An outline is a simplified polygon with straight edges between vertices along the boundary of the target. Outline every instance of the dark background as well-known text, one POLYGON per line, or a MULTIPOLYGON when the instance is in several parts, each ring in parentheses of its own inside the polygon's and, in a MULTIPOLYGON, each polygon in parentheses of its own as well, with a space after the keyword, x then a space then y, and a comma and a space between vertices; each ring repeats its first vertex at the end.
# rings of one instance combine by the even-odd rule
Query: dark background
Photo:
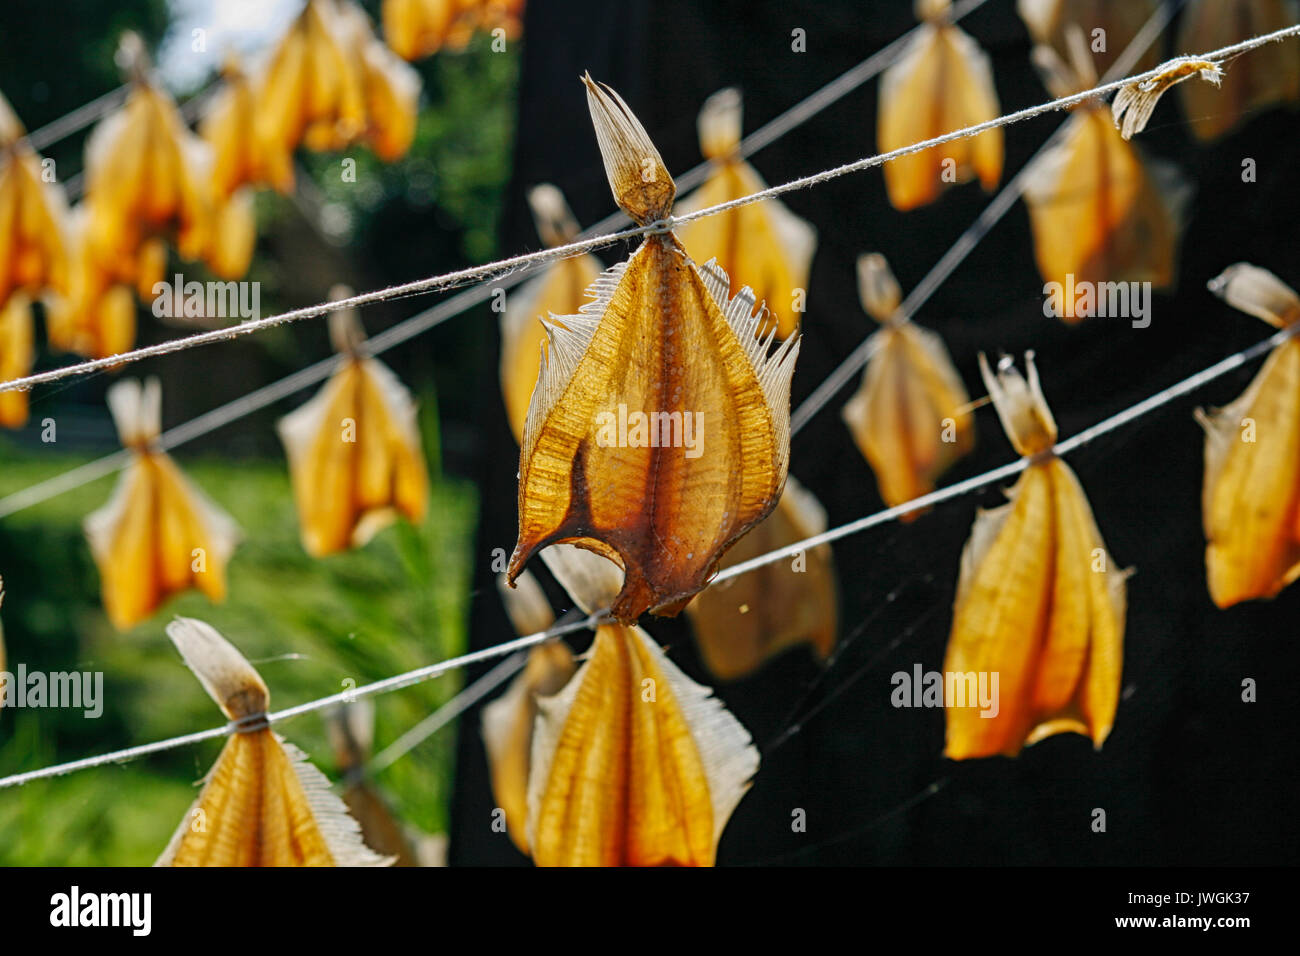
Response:
MULTIPOLYGON (((1206 596, 1200 516, 1202 435, 1191 414, 1195 405, 1224 405, 1246 388, 1258 362, 1071 455, 1114 559, 1132 567, 1122 698, 1114 730, 1100 753, 1081 735, 1058 735, 1026 750, 1018 759, 944 760, 942 711, 891 708, 892 672, 941 668, 961 550, 977 509, 1002 503, 998 487, 943 505, 910 526, 889 525, 836 543, 845 651, 822 682, 806 650, 793 650, 750 677, 716 689, 763 749, 761 769, 722 837, 719 864, 1245 864, 1297 861, 1295 694, 1288 683, 1300 664, 1296 641, 1300 591, 1218 612, 1206 596), (774 751, 770 745, 803 709, 847 688, 774 751), (1241 702, 1241 681, 1257 680, 1259 703, 1241 702), (807 811, 807 833, 791 832, 793 809, 807 811), (1107 813, 1107 833, 1090 830, 1094 807, 1107 813)), ((1033 350, 1063 438, 1267 335, 1266 325, 1222 305, 1204 285, 1232 261, 1252 261, 1299 285, 1296 113, 1261 112, 1227 138, 1206 147, 1193 142, 1171 94, 1141 138, 1141 148, 1174 160, 1197 186, 1181 247, 1178 289, 1156 296, 1150 328, 1099 317, 1074 328, 1045 317, 1025 206, 1017 204, 915 318, 943 336, 972 395, 982 395, 976 353, 1033 350), (1257 159, 1258 182, 1240 181, 1244 157, 1257 159)), ((615 87, 641 118, 672 171, 699 162, 694 119, 703 99, 726 84, 743 88, 747 133, 906 31, 914 22, 908 2, 533 2, 526 19, 515 164, 502 226, 502 252, 538 248, 523 194, 535 182, 557 182, 585 225, 612 209, 578 76, 584 70, 615 87), (791 30, 806 30, 807 53, 791 52, 791 30)), ((857 301, 853 264, 861 251, 885 252, 905 291, 918 283, 989 199, 974 184, 951 190, 932 206, 900 215, 887 204, 880 174, 873 169, 790 195, 786 203, 819 230, 793 398, 796 406, 872 328, 857 301)), ((516 455, 490 369, 485 367, 477 411, 484 441, 474 474, 484 492, 472 621, 473 647, 497 643, 513 633, 492 593, 491 549, 514 544, 516 455)), ((848 387, 794 439, 791 471, 819 497, 833 526, 881 508, 873 478, 838 416, 848 387)), ((752 158, 769 184, 781 182, 873 153, 877 89, 873 81, 752 158)), ((476 718, 462 721, 451 849, 452 863, 522 863, 525 859, 489 825, 493 806, 476 718)), ((1048 99, 1028 60, 1029 40, 1010 3, 991 2, 962 23, 991 55, 1003 112, 1048 99)), ((1007 462, 1013 453, 989 408, 979 412, 977 449, 942 480, 945 484, 1007 462)), ((1006 180, 1064 117, 1052 114, 1006 130, 1006 180)), ((647 628, 692 676, 707 683, 684 622, 649 619, 647 628)), ((609 263, 631 248, 603 252, 609 263)))

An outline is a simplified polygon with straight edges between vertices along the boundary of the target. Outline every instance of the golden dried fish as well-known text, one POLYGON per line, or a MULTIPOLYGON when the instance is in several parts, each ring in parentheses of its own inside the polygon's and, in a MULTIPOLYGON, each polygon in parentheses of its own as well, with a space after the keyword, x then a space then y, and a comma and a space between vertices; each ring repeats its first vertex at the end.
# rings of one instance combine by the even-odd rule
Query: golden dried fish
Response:
POLYGON ((133 455, 108 503, 87 517, 84 527, 100 574, 103 602, 110 622, 121 631, 149 617, 171 595, 195 587, 216 602, 225 599, 225 568, 239 537, 234 521, 192 485, 156 443, 161 429, 161 393, 157 379, 149 379, 143 386, 136 380, 122 380, 108 389, 107 400, 123 444, 133 455))
POLYGON ((469 41, 479 21, 478 0, 383 0, 382 17, 385 41, 404 60, 412 61, 426 57, 444 48, 455 50, 463 49, 469 41))
MULTIPOLYGON (((1208 588, 1214 604, 1223 609, 1245 600, 1273 597, 1300 575, 1300 341, 1292 337, 1274 349, 1246 391, 1231 404, 1209 415, 1199 411, 1196 416, 1206 430, 1203 510, 1208 588)), ((1237 263, 1211 282, 1209 287, 1234 307, 1282 329, 1300 322, 1300 297, 1270 272, 1246 263, 1237 263)))
MULTIPOLYGON (((6 303, 0 306, 0 381, 10 381, 30 374, 34 359, 34 323, 29 296, 22 292, 16 292, 10 295, 6 303)), ((24 391, 7 391, 0 394, 0 427, 19 428, 26 423, 28 415, 28 393, 24 391)))
POLYGON ((81 354, 91 358, 105 357, 129 350, 134 342, 136 330, 136 306, 132 286, 161 281, 166 262, 166 250, 159 240, 146 241, 129 265, 130 276, 114 276, 93 256, 86 239, 86 208, 84 204, 71 211, 68 228, 69 276, 67 294, 52 295, 47 303, 46 318, 47 335, 51 348, 81 354))
POLYGON ((205 143, 188 130, 171 96, 149 76, 149 65, 138 35, 128 33, 121 44, 131 74, 130 91, 122 108, 104 119, 88 138, 85 153, 86 253, 111 275, 127 281, 139 271, 138 260, 141 248, 152 236, 174 237, 181 258, 199 260, 209 246, 213 211, 211 151, 205 143))
POLYGON ((367 777, 366 764, 371 756, 374 727, 374 707, 371 699, 363 698, 326 713, 326 725, 342 787, 342 800, 348 813, 358 822, 363 843, 381 855, 392 858, 396 867, 412 867, 420 865, 418 854, 376 787, 367 777))
POLYGON ((1009 504, 979 514, 963 552, 952 627, 944 664, 947 731, 946 755, 953 759, 1016 754, 1024 747, 1056 733, 1075 732, 1089 736, 1099 748, 1112 728, 1119 697, 1128 572, 1114 568, 1083 490, 1072 470, 1052 453, 1057 433, 1029 352, 1026 356, 1028 383, 1006 358, 994 376, 981 354, 981 372, 1002 424, 1017 452, 1031 460, 1008 496, 1009 504), (975 687, 990 691, 990 697, 976 700, 975 687))
MULTIPOLYGON (((1300 47, 1292 40, 1262 46, 1228 62, 1220 90, 1211 89, 1201 84, 1185 84, 1180 91, 1183 107, 1193 134, 1204 142, 1224 135, 1252 114, 1275 104, 1300 102, 1300 47)), ((1300 6, 1292 0, 1191 0, 1183 11, 1175 46, 1180 51, 1188 54, 1220 49, 1300 22, 1300 6)))
MULTIPOLYGON (((864 309, 884 326, 872 336, 871 355, 858 391, 843 408, 842 415, 859 448, 876 475, 882 500, 891 508, 934 491, 936 478, 973 447, 974 425, 965 388, 939 336, 917 326, 898 312, 902 294, 883 255, 867 254, 858 259, 859 292, 864 309)), ((911 521, 923 513, 923 509, 905 514, 901 520, 911 521)))
MULTIPOLYGON (((811 263, 816 246, 816 232, 810 224, 796 216, 778 199, 770 199, 683 224, 676 232, 688 255, 700 262, 712 258, 732 279, 732 293, 739 293, 739 277, 749 284, 756 298, 775 310, 769 322, 757 330, 761 337, 775 324, 778 338, 787 338, 798 326, 798 313, 804 310, 811 263)), ((765 181, 739 154, 742 123, 742 101, 739 89, 729 88, 714 94, 705 102, 698 119, 701 152, 712 163, 709 177, 696 191, 676 204, 676 211, 682 215, 750 195, 767 188, 765 181)))
POLYGON ((1196 75, 1217 88, 1221 83, 1223 71, 1215 61, 1192 57, 1180 57, 1163 64, 1159 74, 1148 79, 1127 84, 1117 92, 1112 103, 1112 116, 1121 133, 1123 139, 1127 140, 1145 128, 1156 105, 1163 93, 1173 86, 1196 75))
POLYGON ((205 261, 215 275, 228 280, 237 280, 247 274, 256 244, 256 223, 254 207, 254 193, 252 187, 244 187, 219 204, 214 213, 211 243, 205 255, 205 261))
MULTIPOLYGON (((1027 177, 1024 194, 1029 210, 1038 268, 1050 294, 1053 313, 1073 324, 1094 311, 1066 291, 1089 288, 1105 282, 1149 282, 1157 289, 1174 283, 1181 208, 1187 192, 1171 166, 1147 159, 1120 133, 1104 103, 1095 99, 1076 106, 1058 142, 1036 162, 1027 177)), ((1034 56, 1053 95, 1060 96, 1091 87, 1096 80, 1084 53, 1076 49, 1073 66, 1068 66, 1046 47, 1035 47, 1034 56)))
MULTIPOLYGON (((535 727, 528 792, 528 841, 538 866, 708 866, 714 864, 719 836, 758 768, 759 758, 748 733, 711 693, 685 676, 641 628, 609 623, 599 627, 586 660, 559 695, 539 699, 540 714, 535 727)), ((559 544, 541 553, 581 608, 590 612, 608 604, 620 589, 622 575, 611 561, 559 544)))
POLYGON ((416 134, 418 100, 422 84, 418 73, 375 36, 368 16, 359 6, 349 0, 343 0, 339 7, 344 32, 361 76, 366 120, 361 139, 369 145, 378 158, 386 162, 397 161, 408 152, 416 134))
POLYGON ((212 180, 215 208, 210 246, 205 258, 213 272, 226 279, 237 279, 246 274, 252 257, 256 236, 252 187, 261 182, 260 161, 256 138, 248 133, 256 126, 257 106, 253 83, 234 56, 229 56, 223 68, 222 84, 200 126, 200 134, 211 149, 214 159, 212 180))
MULTIPOLYGON (((562 321, 556 317, 577 313, 584 304, 586 291, 599 277, 604 267, 592 254, 581 254, 550 263, 509 297, 507 307, 501 318, 501 346, 500 379, 508 420, 517 442, 522 441, 530 399, 539 376, 539 355, 545 350, 546 334, 543 316, 553 322, 562 321)), ((578 235, 578 226, 560 191, 551 184, 542 184, 529 191, 528 198, 541 238, 549 248, 573 241, 578 235)))
MULTIPOLYGON (((673 615, 705 584, 725 550, 774 508, 784 484, 789 452, 789 384, 798 350, 797 333, 769 355, 772 336, 755 337, 762 318, 748 289, 732 298, 729 278, 713 264, 695 265, 670 231, 649 235, 632 256, 603 273, 589 290, 593 299, 578 313, 547 325, 548 352, 525 424, 519 471, 519 537, 507 573, 513 581, 533 553, 555 542, 573 542, 618 562, 627 576, 612 612, 629 623, 648 610, 673 615)), ((671 209, 676 188, 647 133, 616 93, 583 77, 606 171, 619 205, 641 225, 662 221, 671 209)))
MULTIPOLYGON (((885 153, 996 118, 1000 111, 989 58, 972 38, 950 21, 950 0, 917 0, 916 13, 922 21, 899 59, 881 77, 877 131, 878 151, 885 153)), ((1000 127, 892 160, 882 167, 888 196, 895 208, 905 211, 933 202, 947 184, 965 182, 977 176, 986 191, 994 188, 1002 175, 1003 137, 1000 127)))
MULTIPOLYGON (((482 735, 487 753, 494 797, 504 812, 508 835, 521 851, 528 854, 527 823, 528 780, 538 696, 550 696, 560 691, 577 669, 572 653, 563 641, 555 640, 530 648, 524 670, 501 696, 482 709, 482 735)), ((506 586, 502 577, 499 582, 502 598, 517 634, 521 636, 543 632, 555 622, 550 606, 535 578, 526 570, 518 579, 516 589, 506 586)))
POLYGON ((24 290, 34 297, 47 290, 62 291, 67 281, 66 221, 67 207, 62 188, 45 177, 41 158, 22 139, 25 130, 4 97, 0 94, 0 307, 15 290, 24 290))
MULTIPOLYGON (((363 354, 364 333, 354 310, 340 310, 329 314, 330 337, 345 361, 314 398, 279 421, 278 431, 287 452, 304 549, 316 558, 363 545, 400 515, 415 524, 422 521, 428 506, 429 481, 421 444, 416 407, 410 393, 385 365, 363 354)), ((352 294, 338 287, 331 294, 336 299, 352 294)))
MULTIPOLYGON (((1070 43, 1068 35, 1072 26, 1082 31, 1095 72, 1102 74, 1108 71, 1120 54, 1124 52, 1156 11, 1159 0, 1017 0, 1017 10, 1035 44, 1052 47, 1062 58, 1068 58, 1070 43)), ((1160 44, 1151 44, 1142 52, 1129 74, 1145 72, 1155 67, 1159 61, 1160 44)), ((1207 51, 1216 47, 1201 47, 1207 51)))
POLYGON ((206 622, 178 617, 166 631, 201 684, 230 720, 247 722, 230 736, 204 782, 203 787, 155 866, 378 866, 391 864, 364 844, 359 827, 342 802, 330 792, 330 781, 295 747, 255 720, 268 711, 269 691, 259 675, 239 651, 206 622))
POLYGON ((262 178, 277 190, 287 194, 294 184, 293 153, 300 144, 317 151, 342 149, 361 135, 367 127, 365 83, 359 60, 354 56, 347 21, 336 0, 310 0, 279 42, 257 84, 258 107, 254 131, 262 161, 262 178))
MULTIPOLYGON (((702 660, 713 675, 722 680, 734 680, 755 671, 762 663, 792 646, 807 642, 818 660, 826 660, 837 637, 837 579, 830 545, 821 545, 799 555, 757 569, 704 590, 687 605, 702 660)), ((777 508, 726 553, 719 568, 724 569, 826 531, 826 513, 816 498, 790 475, 777 508)))
POLYGON ((226 198, 244 186, 261 183, 257 140, 249 134, 256 122, 257 102, 255 84, 236 55, 229 54, 223 63, 220 86, 199 124, 199 134, 212 150, 214 190, 218 198, 226 198))

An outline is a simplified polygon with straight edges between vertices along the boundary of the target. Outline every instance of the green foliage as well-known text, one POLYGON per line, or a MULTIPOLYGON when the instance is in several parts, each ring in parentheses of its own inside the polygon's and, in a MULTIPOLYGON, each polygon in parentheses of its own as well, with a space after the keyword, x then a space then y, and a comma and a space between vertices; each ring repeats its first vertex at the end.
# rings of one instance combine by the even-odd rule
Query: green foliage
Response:
MULTIPOLYGON (((104 671, 104 716, 89 720, 79 710, 0 710, 0 775, 223 724, 224 718, 187 669, 163 632, 174 615, 194 616, 212 623, 254 663, 271 690, 274 710, 344 690, 349 677, 357 686, 457 654, 465 647, 469 546, 476 504, 471 485, 435 482, 428 517, 418 529, 399 522, 362 549, 322 560, 310 559, 301 548, 286 468, 279 462, 231 462, 210 458, 182 463, 192 480, 235 517, 245 535, 229 566, 229 599, 220 606, 195 593, 175 598, 150 620, 120 635, 107 623, 99 603, 98 578, 81 531, 81 520, 109 496, 111 483, 104 479, 8 518, 0 529, 6 592, 3 613, 10 670, 23 661, 31 669, 104 671)), ((108 766, 0 792, 0 864, 148 864, 158 855, 196 793, 193 784, 207 771, 220 748, 218 741, 168 752, 121 767, 108 766)), ((427 832, 443 832, 451 779, 453 734, 445 729, 382 774, 379 783, 398 818, 427 832)), ((449 676, 376 699, 376 744, 380 749, 455 694, 460 678, 449 676)), ((68 455, 22 453, 5 448, 0 496, 79 464, 68 455)), ((321 719, 309 714, 276 727, 329 774, 335 771, 321 719)))

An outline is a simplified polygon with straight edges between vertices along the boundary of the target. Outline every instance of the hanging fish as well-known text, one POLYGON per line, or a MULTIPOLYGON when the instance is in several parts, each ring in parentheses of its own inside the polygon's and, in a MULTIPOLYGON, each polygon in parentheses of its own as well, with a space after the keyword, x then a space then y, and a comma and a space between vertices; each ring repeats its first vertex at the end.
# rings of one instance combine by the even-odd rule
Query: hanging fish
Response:
MULTIPOLYGON (((278 431, 287 453, 304 549, 316 558, 363 545, 400 515, 416 525, 423 520, 428 505, 429 479, 421 445, 416 406, 408 390, 384 364, 364 354, 364 332, 354 310, 339 310, 329 314, 329 331, 335 348, 343 358, 341 365, 315 397, 279 421, 278 431)), ((336 299, 350 295, 352 291, 337 286, 330 294, 336 299)))
POLYGON ((478 0, 383 0, 382 17, 385 40, 393 51, 405 60, 412 61, 424 58, 444 48, 454 51, 463 50, 473 35, 479 19, 478 0))
MULTIPOLYGON (((25 292, 14 292, 0 308, 0 382, 10 381, 30 374, 34 359, 34 339, 31 301, 25 292)), ((0 393, 0 427, 19 428, 26 423, 28 416, 28 392, 15 390, 0 393)))
MULTIPOLYGON (((738 276, 750 284, 756 299, 776 306, 782 311, 757 331, 762 337, 775 322, 779 339, 788 338, 797 328, 796 314, 804 309, 810 267, 816 244, 816 233, 812 226, 792 213, 780 200, 770 199, 683 224, 676 234, 689 255, 700 262, 710 258, 733 279, 731 293, 739 293, 738 276)), ((742 100, 740 90, 728 87, 707 99, 697 119, 702 154, 712 163, 710 177, 693 193, 676 204, 678 214, 685 214, 750 195, 768 187, 762 178, 739 154, 742 123, 742 100)))
MULTIPOLYGON (((1188 191, 1173 167, 1146 158, 1122 136, 1105 104, 1095 98, 1075 107, 1059 141, 1036 162, 1026 177, 1024 192, 1034 237, 1036 259, 1052 312, 1070 324, 1096 312, 1098 305, 1079 298, 1073 290, 1089 290, 1104 282, 1150 282, 1156 289, 1173 285, 1181 211, 1188 191)), ((1064 96, 1096 84, 1081 36, 1075 30, 1074 66, 1068 66, 1046 47, 1035 47, 1035 59, 1053 96, 1064 96)))
MULTIPOLYGON (((883 255, 867 254, 858 259, 859 292, 863 308, 883 325, 870 342, 871 355, 859 389, 841 411, 858 447, 876 474, 882 500, 891 508, 933 492, 938 477, 973 448, 974 422, 969 409, 970 399, 941 339, 934 333, 919 327, 898 311, 902 293, 883 255)), ((924 511, 918 510, 902 516, 901 521, 912 521, 924 511)))
MULTIPOLYGON (((557 317, 579 312, 585 303, 586 291, 599 277, 603 268, 599 260, 591 254, 581 254, 550 263, 509 297, 507 307, 501 318, 501 347, 500 378, 508 419, 517 442, 522 441, 530 400, 539 376, 539 356, 546 346, 545 315, 553 323, 563 321, 557 317)), ((578 226, 562 194, 554 185, 542 184, 529 191, 528 197, 539 235, 548 247, 563 245, 577 238, 578 226)))
MULTIPOLYGON (((884 72, 880 84, 877 135, 878 151, 885 153, 996 118, 1000 111, 989 58, 972 38, 951 22, 950 0, 916 0, 916 13, 921 22, 898 60, 884 72)), ((993 189, 1000 180, 1003 162, 1003 136, 1000 127, 889 161, 882 167, 888 196, 893 206, 903 212, 933 202, 948 183, 966 182, 977 176, 986 192, 993 189)))
POLYGON ((223 64, 221 86, 199 126, 200 136, 210 146, 214 158, 212 182, 215 207, 211 243, 205 259, 214 273, 225 279, 239 279, 247 273, 254 250, 256 233, 252 188, 261 182, 260 160, 255 137, 248 134, 256 125, 257 108, 254 84, 232 53, 223 64))
POLYGON ((330 781, 294 746, 255 719, 267 713, 270 692, 254 668, 232 644, 204 621, 179 617, 167 626, 167 633, 201 684, 230 720, 246 722, 229 737, 200 792, 155 866, 380 866, 392 863, 365 846, 358 825, 340 799, 330 792, 330 781))
POLYGON ((199 134, 210 148, 213 156, 212 179, 216 195, 220 198, 228 197, 244 186, 261 184, 260 163, 256 140, 248 134, 256 122, 257 104, 255 84, 236 54, 229 53, 223 62, 220 86, 210 102, 198 126, 199 134))
MULTIPOLYGON (((807 642, 818 660, 826 660, 837 637, 837 580, 830 545, 821 545, 805 553, 773 563, 703 590, 687 605, 702 660, 714 676, 721 680, 733 680, 751 674, 764 662, 792 646, 807 642)), ((827 530, 826 512, 814 496, 790 475, 777 508, 727 552, 719 566, 723 570, 751 559, 788 546, 827 530)))
POLYGON ((24 128, 5 98, 0 94, 0 306, 4 305, 15 290, 24 290, 34 297, 47 290, 63 291, 67 278, 66 220, 68 213, 62 187, 47 178, 41 157, 23 140, 24 128))
POLYGON ((217 205, 214 213, 211 243, 203 259, 215 275, 226 280, 237 280, 246 275, 250 266, 256 242, 256 223, 254 203, 254 190, 245 186, 217 205))
POLYGON ((186 260, 199 260, 209 247, 213 209, 211 188, 212 154, 205 143, 188 130, 171 96, 150 77, 150 66, 140 37, 127 32, 120 47, 130 75, 130 90, 122 108, 102 121, 89 136, 85 151, 85 250, 108 273, 127 282, 140 271, 138 260, 143 243, 155 236, 174 237, 178 253, 186 260))
POLYGON ((360 6, 346 0, 339 7, 344 28, 361 76, 366 118, 366 125, 361 137, 383 162, 393 162, 406 155, 415 137, 418 115, 418 101, 422 83, 418 72, 400 58, 375 35, 368 16, 360 6))
POLYGON ((131 460, 107 504, 87 517, 84 527, 101 577, 103 603, 111 624, 123 631, 148 618, 170 595, 195 587, 216 602, 224 599, 226 588, 225 568, 238 540, 238 529, 231 518, 191 485, 165 452, 156 447, 161 428, 161 391, 157 379, 148 379, 143 386, 136 380, 123 380, 108 388, 107 401, 123 445, 131 452, 131 460))
POLYGON ((952 628, 944 663, 947 729, 946 755, 952 759, 1017 754, 1024 747, 1056 733, 1073 732, 1088 735, 1099 748, 1112 728, 1119 697, 1128 572, 1114 568, 1083 490, 1072 470, 1052 453, 1058 430, 1041 391, 1031 352, 1026 354, 1028 381, 1004 358, 995 377, 981 353, 980 370, 1001 422, 1016 451, 1031 461, 1008 495, 1009 503, 978 515, 962 555, 952 628), (976 701, 976 687, 991 691, 991 701, 976 701))
POLYGON ((68 228, 69 274, 67 294, 50 295, 46 311, 47 338, 52 348, 95 358, 111 356, 129 350, 134 343, 136 331, 136 304, 133 285, 141 289, 161 280, 166 267, 166 249, 160 240, 146 240, 128 266, 129 276, 116 276, 103 266, 87 244, 87 208, 83 203, 70 212, 68 228))
POLYGON ((358 58, 353 55, 345 18, 335 0, 310 0, 278 43, 257 83, 258 107, 254 131, 262 162, 263 179, 281 193, 288 194, 294 186, 293 152, 301 144, 314 151, 340 150, 362 135, 366 127, 365 85, 358 58))
MULTIPOLYGON (((674 615, 704 586, 725 550, 775 507, 785 480, 789 451, 789 384, 798 350, 798 334, 769 354, 772 336, 755 337, 763 316, 748 289, 732 298, 729 278, 712 263, 696 265, 670 231, 649 235, 629 259, 607 270, 592 286, 582 312, 547 324, 548 351, 526 420, 519 467, 519 537, 507 573, 513 582, 533 553, 556 541, 573 542, 618 562, 627 577, 612 611, 623 622, 633 622, 645 611, 674 615)), ((640 225, 661 221, 670 212, 676 188, 647 133, 616 93, 583 77, 608 179, 619 205, 640 225)))
MULTIPOLYGON (((1300 46, 1291 41, 1266 44, 1230 61, 1218 91, 1199 84, 1185 84, 1180 91, 1183 107, 1193 134, 1203 142, 1221 137, 1257 111, 1279 104, 1300 102, 1300 46)), ((1292 0, 1190 0, 1183 12, 1176 40, 1177 50, 1189 54, 1220 49, 1300 22, 1300 6, 1292 0)))
MULTIPOLYGON (((499 808, 504 809, 508 835, 522 853, 528 853, 527 824, 528 781, 538 697, 553 695, 562 689, 576 670, 573 654, 561 640, 554 640, 530 648, 524 669, 503 694, 483 708, 481 729, 488 759, 494 797, 499 808)), ((555 622, 550 605, 535 578, 527 570, 519 576, 516 589, 506 586, 502 577, 499 582, 502 599, 517 634, 523 636, 545 631, 555 622)))
MULTIPOLYGON (((758 768, 759 756, 748 733, 709 690, 686 677, 641 628, 619 624, 600 625, 586 660, 560 693, 537 700, 540 711, 534 733, 528 796, 528 842, 538 866, 713 866, 720 835, 758 768)), ((550 568, 582 609, 590 613, 609 604, 619 590, 622 576, 615 565, 595 555, 561 544, 542 552, 550 568)))
MULTIPOLYGON (((1095 73, 1105 74, 1156 12, 1159 0, 1017 0, 1017 10, 1035 44, 1051 47, 1061 58, 1068 59, 1070 43, 1068 36, 1072 26, 1081 30, 1088 42, 1088 49, 1095 73)), ((1160 44, 1150 44, 1142 53, 1129 74, 1146 72, 1159 64, 1160 44)), ((1202 47, 1206 50, 1216 47, 1202 47)))
POLYGON ((371 755, 374 730, 374 706, 370 698, 363 698, 326 713, 326 725, 337 769, 342 779, 342 801, 348 813, 359 824, 361 841, 382 856, 391 857, 396 867, 412 867, 420 865, 417 852, 377 789, 367 776, 366 765, 371 755))
MULTIPOLYGON (((1199 410, 1196 417, 1206 430, 1203 505, 1208 588, 1213 601, 1220 609, 1257 598, 1272 598, 1300 575, 1300 341, 1293 337, 1276 347, 1246 391, 1230 405, 1209 414, 1199 410)), ((1232 306, 1281 329, 1300 321, 1300 297, 1269 271, 1246 263, 1237 263, 1210 282, 1210 288, 1232 306)))

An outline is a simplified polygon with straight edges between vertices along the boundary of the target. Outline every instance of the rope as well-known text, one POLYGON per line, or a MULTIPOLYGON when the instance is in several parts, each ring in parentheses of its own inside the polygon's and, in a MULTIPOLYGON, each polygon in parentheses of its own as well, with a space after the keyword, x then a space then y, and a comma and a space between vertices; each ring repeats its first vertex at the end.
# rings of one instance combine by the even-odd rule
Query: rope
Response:
POLYGON ((97 121, 109 112, 124 103, 130 88, 128 83, 116 88, 27 134, 24 140, 35 152, 42 152, 51 145, 97 121))
MULTIPOLYGON (((594 250, 626 239, 660 233, 680 225, 819 184, 960 139, 1024 121, 1051 111, 1061 110, 1159 75, 1163 66, 1143 73, 1111 82, 884 153, 870 156, 678 217, 597 236, 456 271, 412 281, 239 324, 233 327, 205 332, 0 383, 0 392, 26 389, 64 379, 235 338, 345 308, 355 308, 400 297, 445 290, 594 250)), ((1197 55, 1199 59, 1221 61, 1269 43, 1300 34, 1299 24, 1214 51, 1197 55)))
MULTIPOLYGON (((273 725, 300 715, 409 687, 462 667, 500 658, 576 631, 590 629, 610 620, 606 609, 575 621, 556 625, 542 631, 269 714, 257 726, 273 725)), ((964 496, 1024 470, 1031 460, 1020 458, 1005 465, 892 508, 886 509, 723 570, 707 585, 712 586, 764 566, 885 523, 907 513, 964 496)), ((1296 326, 1281 330, 1266 339, 1248 347, 1057 444, 1052 452, 1060 457, 1171 402, 1236 369, 1281 344, 1300 329, 1296 326)), ((0 789, 97 766, 123 762, 237 732, 242 726, 234 722, 215 728, 0 778, 0 789)))

